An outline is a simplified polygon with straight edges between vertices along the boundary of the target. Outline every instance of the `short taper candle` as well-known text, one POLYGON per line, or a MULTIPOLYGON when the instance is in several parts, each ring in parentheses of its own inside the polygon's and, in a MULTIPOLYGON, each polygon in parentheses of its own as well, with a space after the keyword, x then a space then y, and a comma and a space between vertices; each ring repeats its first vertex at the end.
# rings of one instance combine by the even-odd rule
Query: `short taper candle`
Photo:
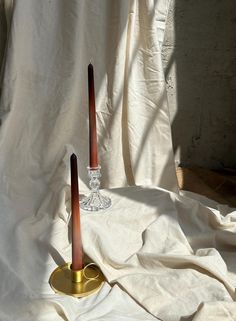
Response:
POLYGON ((79 196, 78 177, 77 162, 77 158, 75 154, 72 154, 70 159, 71 171, 71 201, 72 223, 72 270, 81 270, 83 267, 83 255, 81 235, 80 212, 79 196))

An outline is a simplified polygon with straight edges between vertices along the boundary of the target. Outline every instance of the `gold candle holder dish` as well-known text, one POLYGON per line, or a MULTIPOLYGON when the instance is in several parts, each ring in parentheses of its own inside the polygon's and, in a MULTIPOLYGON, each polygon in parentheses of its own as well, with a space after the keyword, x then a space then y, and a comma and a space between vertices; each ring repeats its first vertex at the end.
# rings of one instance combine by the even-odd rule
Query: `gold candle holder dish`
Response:
POLYGON ((100 289, 102 285, 105 280, 104 276, 99 268, 94 263, 90 263, 85 266, 82 270, 75 271, 71 269, 71 263, 67 263, 61 266, 60 266, 54 270, 50 277, 49 282, 53 290, 57 293, 69 295, 73 296, 78 298, 87 296, 92 294, 100 289))

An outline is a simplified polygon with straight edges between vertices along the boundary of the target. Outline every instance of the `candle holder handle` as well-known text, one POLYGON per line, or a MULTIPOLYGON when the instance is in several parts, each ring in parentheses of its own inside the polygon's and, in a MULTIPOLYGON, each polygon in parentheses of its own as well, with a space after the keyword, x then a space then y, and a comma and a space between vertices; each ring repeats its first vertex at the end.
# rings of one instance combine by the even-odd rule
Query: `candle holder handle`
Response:
POLYGON ((101 167, 100 166, 93 168, 88 166, 88 170, 89 184, 91 190, 90 194, 82 199, 80 203, 80 207, 84 210, 88 211, 92 211, 92 212, 106 209, 110 207, 111 205, 111 199, 108 197, 101 194, 99 190, 100 184, 101 171, 101 167))

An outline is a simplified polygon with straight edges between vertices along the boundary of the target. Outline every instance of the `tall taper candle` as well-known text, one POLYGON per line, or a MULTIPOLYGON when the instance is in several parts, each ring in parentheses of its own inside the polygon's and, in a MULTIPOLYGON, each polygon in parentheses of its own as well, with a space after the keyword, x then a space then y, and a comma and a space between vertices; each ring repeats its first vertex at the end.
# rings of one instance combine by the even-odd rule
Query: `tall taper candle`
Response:
POLYGON ((88 82, 89 102, 89 148, 90 168, 94 168, 98 167, 98 161, 97 142, 96 121, 96 114, 95 101, 94 80, 94 76, 93 65, 90 63, 88 66, 88 82))
POLYGON ((81 235, 80 214, 79 193, 78 182, 77 159, 76 155, 72 154, 70 159, 71 171, 71 200, 72 222, 72 270, 81 270, 83 267, 83 255, 81 235))

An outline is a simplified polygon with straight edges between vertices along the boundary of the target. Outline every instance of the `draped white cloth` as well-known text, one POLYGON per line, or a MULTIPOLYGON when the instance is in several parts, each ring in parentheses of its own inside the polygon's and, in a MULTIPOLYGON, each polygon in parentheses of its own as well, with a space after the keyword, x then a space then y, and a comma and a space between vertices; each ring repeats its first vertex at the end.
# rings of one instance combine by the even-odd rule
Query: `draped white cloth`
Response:
POLYGON ((7 42, 1 48, 2 55, 0 113, 2 123, 0 130, 0 272, 1 279, 0 296, 0 320, 44 320, 97 320, 104 321, 125 320, 129 321, 162 319, 167 321, 188 320, 234 320, 236 316, 234 304, 235 260, 233 253, 235 246, 235 212, 224 215, 197 202, 160 188, 124 187, 137 184, 153 185, 175 191, 177 186, 174 168, 168 112, 160 53, 169 1, 162 0, 156 1, 40 0, 18 0, 14 1, 4 1, 6 13, 7 42), (94 64, 96 95, 99 154, 103 177, 103 183, 112 199, 112 208, 103 213, 82 215, 82 236, 85 253, 102 268, 107 281, 99 293, 80 300, 71 297, 54 294, 48 283, 49 277, 56 266, 71 260, 69 170, 69 155, 75 151, 79 158, 80 191, 87 192, 88 139, 87 68, 90 58, 94 64))
MULTIPOLYGON (((102 184, 106 187, 115 187, 138 184, 152 184, 175 190, 177 185, 175 175, 164 77, 161 60, 161 46, 169 1, 112 1, 108 0, 98 1, 77 0, 65 1, 45 1, 17 0, 13 2, 10 30, 6 51, 6 62, 4 67, 0 111, 3 121, 3 127, 1 131, 1 154, 4 159, 2 169, 9 178, 13 175, 12 170, 20 181, 36 176, 43 185, 49 182, 65 152, 65 145, 70 143, 78 154, 80 162, 81 189, 87 185, 88 145, 88 108, 87 67, 91 59, 95 70, 95 82, 99 152, 100 164, 103 170, 102 184), (16 158, 19 165, 15 166, 16 158)), ((29 191, 32 183, 27 182, 29 191)))

